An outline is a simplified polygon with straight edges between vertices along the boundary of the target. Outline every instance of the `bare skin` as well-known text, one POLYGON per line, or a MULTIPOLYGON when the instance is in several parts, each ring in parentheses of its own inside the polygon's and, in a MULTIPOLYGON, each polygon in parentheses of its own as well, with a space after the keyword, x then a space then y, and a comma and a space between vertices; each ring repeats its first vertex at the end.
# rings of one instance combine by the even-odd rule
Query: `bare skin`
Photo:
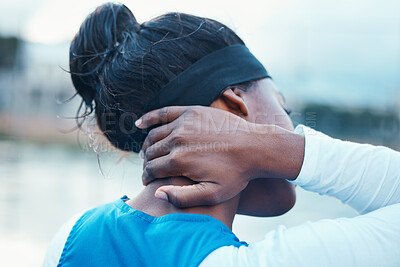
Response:
POLYGON ((135 209, 146 213, 155 217, 160 217, 168 214, 177 213, 188 213, 208 215, 213 217, 219 220, 223 223, 230 229, 232 229, 232 225, 237 209, 239 203, 240 195, 238 195, 230 200, 216 205, 208 206, 200 206, 188 208, 179 208, 166 201, 155 198, 154 194, 159 187, 166 185, 171 185, 180 186, 194 184, 186 178, 180 177, 174 177, 176 178, 171 178, 155 181, 146 186, 142 192, 134 198, 127 201, 126 203, 135 209))
POLYGON ((145 128, 158 122, 173 121, 168 124, 152 130, 147 138, 143 147, 145 157, 143 179, 146 186, 141 194, 127 203, 133 207, 156 217, 171 213, 197 213, 211 215, 231 227, 235 213, 259 216, 273 216, 285 213, 294 205, 295 199, 294 186, 282 178, 296 177, 301 167, 304 150, 292 151, 295 155, 288 155, 284 147, 282 158, 286 157, 294 164, 276 168, 286 168, 287 175, 281 176, 270 169, 266 171, 262 165, 280 163, 262 155, 271 153, 262 149, 270 149, 264 144, 273 142, 278 149, 281 143, 305 142, 300 138, 293 138, 293 126, 283 107, 283 99, 269 79, 262 79, 252 89, 246 92, 236 88, 226 90, 223 95, 213 102, 211 108, 203 107, 195 107, 195 112, 183 118, 183 109, 194 111, 188 107, 177 107, 178 112, 170 112, 160 117, 159 112, 145 115, 139 127, 145 128), (205 130, 204 125, 198 125, 198 114, 207 114, 209 121, 216 124, 205 130), (229 146, 227 151, 219 150, 214 146, 222 145, 225 141, 229 146), (210 143, 214 145, 212 149, 205 149, 210 143), (300 158, 300 164, 293 158, 300 158), (228 124, 226 118, 231 118, 228 124), (236 124, 233 128, 231 122, 236 124), (265 141, 266 137, 271 138, 265 141))

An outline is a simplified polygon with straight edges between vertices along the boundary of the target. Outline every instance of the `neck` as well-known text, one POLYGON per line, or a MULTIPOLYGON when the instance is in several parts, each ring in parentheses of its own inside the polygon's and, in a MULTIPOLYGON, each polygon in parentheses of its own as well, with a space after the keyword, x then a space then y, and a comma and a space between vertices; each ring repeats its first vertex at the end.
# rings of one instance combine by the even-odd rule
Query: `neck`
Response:
POLYGON ((180 186, 193 184, 192 180, 182 177, 175 177, 173 178, 159 179, 146 186, 139 195, 127 202, 131 207, 156 217, 158 217, 173 213, 188 213, 209 215, 219 220, 223 223, 230 229, 232 229, 232 225, 237 209, 239 201, 239 195, 226 202, 217 205, 209 206, 200 206, 182 209, 174 206, 169 202, 158 199, 154 197, 156 190, 163 185, 173 185, 180 186))

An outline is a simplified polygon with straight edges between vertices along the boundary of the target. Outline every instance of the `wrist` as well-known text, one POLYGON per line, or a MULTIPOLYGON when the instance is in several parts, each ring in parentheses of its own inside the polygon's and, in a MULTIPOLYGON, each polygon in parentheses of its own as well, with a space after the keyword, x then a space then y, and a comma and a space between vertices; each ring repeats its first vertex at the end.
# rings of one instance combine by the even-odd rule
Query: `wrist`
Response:
POLYGON ((305 142, 305 136, 287 130, 275 125, 257 125, 253 137, 253 138, 259 142, 254 142, 258 145, 252 149, 254 149, 253 157, 257 157, 255 160, 255 167, 256 177, 252 178, 266 177, 271 178, 279 178, 291 180, 295 180, 299 174, 304 160, 305 142))

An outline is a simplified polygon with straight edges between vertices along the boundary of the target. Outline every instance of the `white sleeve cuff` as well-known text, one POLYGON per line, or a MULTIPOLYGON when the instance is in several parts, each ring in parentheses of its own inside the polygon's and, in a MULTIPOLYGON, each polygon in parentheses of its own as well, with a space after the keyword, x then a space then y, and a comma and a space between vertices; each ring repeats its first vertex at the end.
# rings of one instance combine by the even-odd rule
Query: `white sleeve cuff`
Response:
POLYGON ((317 162, 319 157, 318 153, 319 153, 318 145, 319 147, 319 140, 322 138, 330 138, 330 137, 322 133, 301 124, 300 124, 295 128, 294 132, 305 136, 305 150, 303 163, 300 172, 298 176, 295 180, 289 182, 296 184, 300 186, 309 185, 313 179, 317 166, 317 162))
POLYGON ((303 163, 299 175, 292 183, 296 184, 309 191, 316 192, 322 195, 328 195, 336 198, 356 209, 359 213, 365 213, 389 205, 399 203, 400 195, 400 174, 399 170, 400 162, 400 153, 385 147, 378 147, 366 144, 359 144, 332 138, 326 135, 311 129, 303 125, 298 125, 294 132, 305 136, 305 150, 303 163))

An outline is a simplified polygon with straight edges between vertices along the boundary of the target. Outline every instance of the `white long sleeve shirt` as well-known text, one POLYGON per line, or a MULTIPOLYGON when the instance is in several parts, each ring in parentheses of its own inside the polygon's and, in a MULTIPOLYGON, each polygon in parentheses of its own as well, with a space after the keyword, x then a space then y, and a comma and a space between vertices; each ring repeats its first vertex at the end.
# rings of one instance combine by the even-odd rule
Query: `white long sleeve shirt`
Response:
MULTIPOLYGON (((247 247, 243 246, 238 248, 231 246, 222 247, 214 251, 203 260, 201 267, 218 266, 327 266, 400 266, 400 153, 385 147, 378 147, 347 142, 332 138, 299 124, 295 131, 305 135, 305 156, 302 168, 298 177, 292 182, 307 190, 334 197, 351 206, 363 215, 352 218, 328 219, 315 222, 307 222, 296 227, 288 228, 281 226, 274 230, 267 233, 261 241, 252 243, 247 247)), ((58 233, 50 246, 43 266, 56 266, 67 238, 76 220, 72 219, 58 233)))

